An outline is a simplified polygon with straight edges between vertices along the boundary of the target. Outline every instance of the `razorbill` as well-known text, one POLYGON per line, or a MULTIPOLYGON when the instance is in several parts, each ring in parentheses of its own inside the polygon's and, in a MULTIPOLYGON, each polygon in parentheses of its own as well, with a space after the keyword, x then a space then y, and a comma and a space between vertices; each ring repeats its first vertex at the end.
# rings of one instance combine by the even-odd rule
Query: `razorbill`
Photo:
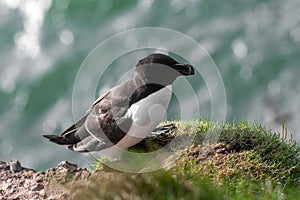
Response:
POLYGON ((140 60, 135 67, 134 75, 133 79, 122 83, 114 87, 97 99, 92 105, 85 116, 67 129, 59 135, 42 135, 51 141, 60 145, 65 145, 71 150, 78 152, 98 152, 106 157, 110 160, 120 159, 118 151, 125 150, 141 141, 163 120, 171 98, 172 92, 172 84, 176 78, 182 75, 187 76, 194 74, 194 69, 191 65, 179 63, 170 57, 164 54, 154 53, 140 60))

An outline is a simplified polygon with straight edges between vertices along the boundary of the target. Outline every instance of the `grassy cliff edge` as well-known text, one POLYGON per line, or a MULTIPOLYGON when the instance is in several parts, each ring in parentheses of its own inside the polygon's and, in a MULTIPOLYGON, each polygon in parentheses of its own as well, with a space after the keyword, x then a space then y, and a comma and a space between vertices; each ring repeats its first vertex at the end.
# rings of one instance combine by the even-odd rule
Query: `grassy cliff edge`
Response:
MULTIPOLYGON (((89 182, 88 186, 79 184, 74 191, 75 196, 82 200, 86 196, 93 197, 129 199, 247 199, 298 199, 300 195, 300 161, 299 157, 300 149, 299 145, 289 137, 284 126, 282 133, 276 133, 271 131, 267 131, 257 123, 242 122, 219 125, 212 122, 199 120, 195 122, 188 122, 182 121, 174 122, 178 128, 175 135, 193 135, 194 139, 192 146, 188 147, 176 161, 172 168, 144 174, 128 174, 116 172, 109 172, 112 176, 105 175, 97 177, 89 182), (208 134, 217 133, 218 138, 218 143, 210 144, 208 134)), ((97 162, 95 168, 101 169, 102 164, 97 162)))
MULTIPOLYGON (((51 168, 44 172, 36 172, 30 169, 22 168, 19 162, 0 163, 0 171, 3 176, 0 191, 0 197, 21 199, 35 197, 42 199, 160 199, 257 199, 299 199, 300 193, 300 146, 288 134, 283 124, 281 133, 267 131, 257 123, 244 122, 219 125, 213 122, 200 120, 196 121, 177 121, 173 122, 178 128, 167 134, 165 138, 144 140, 141 145, 133 147, 130 151, 140 152, 142 150, 153 151, 160 148, 163 143, 170 140, 176 135, 179 142, 187 136, 193 137, 193 142, 184 149, 181 154, 173 163, 172 167, 146 173, 124 173, 112 169, 95 160, 92 173, 75 165, 64 161, 55 168, 51 168)), ((165 122, 166 125, 172 122, 165 122)))

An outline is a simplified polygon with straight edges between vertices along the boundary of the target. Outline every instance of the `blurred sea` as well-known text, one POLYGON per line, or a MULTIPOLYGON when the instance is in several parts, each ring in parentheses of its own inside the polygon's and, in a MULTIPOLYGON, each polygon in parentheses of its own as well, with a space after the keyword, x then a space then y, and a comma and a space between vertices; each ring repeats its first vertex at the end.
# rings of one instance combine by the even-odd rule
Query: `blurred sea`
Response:
MULTIPOLYGON (((98 43, 119 32, 138 27, 163 27, 181 32, 193 38, 206 49, 220 70, 225 86, 227 98, 227 112, 226 121, 255 120, 263 124, 266 128, 280 131, 281 119, 284 119, 288 131, 293 134, 293 138, 300 140, 300 66, 300 0, 279 1, 242 1, 230 0, 226 1, 180 0, 163 1, 145 0, 136 1, 89 0, 85 1, 73 0, 0 0, 0 138, 0 160, 19 159, 24 166, 40 169, 52 167, 62 160, 67 160, 87 165, 91 159, 50 143, 40 136, 44 133, 58 133, 73 123, 72 106, 72 91, 76 74, 85 57, 98 43)), ((201 114, 202 118, 210 118, 210 98, 204 82, 200 82, 201 87, 195 86, 200 97, 201 114)), ((106 90, 116 82, 121 75, 114 74, 114 80, 106 78, 98 87, 100 92, 106 90)), ((131 60, 127 65, 133 65, 138 60, 131 60)), ((89 105, 84 103, 82 106, 88 109, 89 105)))

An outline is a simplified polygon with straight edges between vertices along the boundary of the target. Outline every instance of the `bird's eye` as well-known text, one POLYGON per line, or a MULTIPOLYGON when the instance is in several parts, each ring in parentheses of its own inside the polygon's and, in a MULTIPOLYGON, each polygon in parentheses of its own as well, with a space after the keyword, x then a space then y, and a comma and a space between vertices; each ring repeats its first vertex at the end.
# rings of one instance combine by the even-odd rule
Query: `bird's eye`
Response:
POLYGON ((99 108, 99 113, 103 114, 108 112, 108 109, 104 108, 99 108))

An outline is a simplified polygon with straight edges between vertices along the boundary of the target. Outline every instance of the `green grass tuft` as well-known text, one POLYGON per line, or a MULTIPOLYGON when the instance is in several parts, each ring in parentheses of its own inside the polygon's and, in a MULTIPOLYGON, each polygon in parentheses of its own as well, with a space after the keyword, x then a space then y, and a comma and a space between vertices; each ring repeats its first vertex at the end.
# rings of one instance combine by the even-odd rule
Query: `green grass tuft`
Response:
MULTIPOLYGON (((219 125, 213 122, 199 120, 195 122, 188 122, 182 121, 174 122, 178 128, 175 135, 182 136, 191 135, 194 139, 193 144, 186 149, 171 169, 142 174, 129 174, 112 171, 107 170, 100 162, 96 162, 96 169, 101 169, 100 173, 86 183, 78 183, 73 189, 74 199, 299 199, 300 192, 300 161, 299 157, 300 149, 299 145, 294 141, 287 139, 287 132, 283 126, 283 133, 276 133, 266 130, 257 123, 244 122, 219 125), (211 139, 217 135, 219 138, 218 143, 210 143, 211 139), (207 135, 212 133, 216 135, 207 135)), ((145 149, 139 147, 130 151, 138 152, 145 151, 145 149)))

